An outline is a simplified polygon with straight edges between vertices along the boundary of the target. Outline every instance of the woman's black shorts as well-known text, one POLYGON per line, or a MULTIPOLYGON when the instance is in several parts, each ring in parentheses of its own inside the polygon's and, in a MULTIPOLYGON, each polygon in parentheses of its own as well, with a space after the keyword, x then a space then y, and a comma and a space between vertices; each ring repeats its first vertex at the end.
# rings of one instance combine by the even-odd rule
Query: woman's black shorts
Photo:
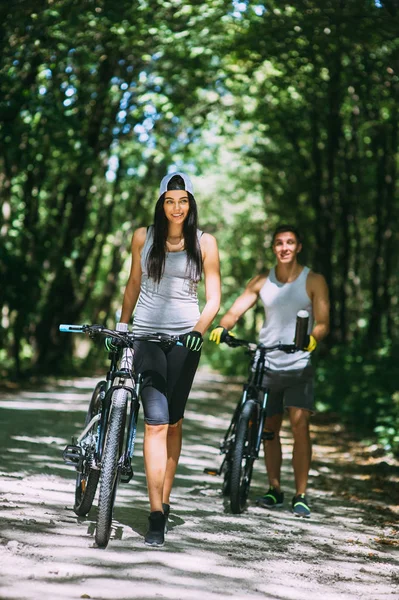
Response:
POLYGON ((176 346, 166 349, 157 343, 137 340, 134 344, 134 365, 136 373, 140 373, 142 377, 141 395, 145 421, 148 425, 174 424, 183 418, 186 404, 198 365, 201 353, 192 351, 182 346, 176 346))

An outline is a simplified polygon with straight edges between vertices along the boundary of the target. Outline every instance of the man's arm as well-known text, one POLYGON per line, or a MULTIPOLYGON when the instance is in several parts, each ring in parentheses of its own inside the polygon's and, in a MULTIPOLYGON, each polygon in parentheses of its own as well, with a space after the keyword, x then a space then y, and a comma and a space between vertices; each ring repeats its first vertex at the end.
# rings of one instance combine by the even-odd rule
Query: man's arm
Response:
POLYGON ((129 323, 131 318, 139 296, 140 290, 142 272, 141 267, 141 251, 145 242, 146 236, 146 228, 143 227, 136 230, 133 235, 131 245, 132 257, 131 268, 129 277, 124 294, 120 322, 125 323, 129 323))
POLYGON ((312 272, 308 278, 308 294, 310 297, 312 302, 313 314, 315 322, 311 335, 319 342, 327 336, 329 332, 330 316, 330 308, 329 293, 326 281, 322 275, 312 272))
POLYGON ((267 274, 261 274, 263 275, 258 275, 251 279, 247 285, 244 291, 235 301, 229 310, 225 314, 220 321, 220 325, 226 329, 231 330, 237 322, 241 316, 255 304, 259 296, 259 294, 267 278, 267 274))

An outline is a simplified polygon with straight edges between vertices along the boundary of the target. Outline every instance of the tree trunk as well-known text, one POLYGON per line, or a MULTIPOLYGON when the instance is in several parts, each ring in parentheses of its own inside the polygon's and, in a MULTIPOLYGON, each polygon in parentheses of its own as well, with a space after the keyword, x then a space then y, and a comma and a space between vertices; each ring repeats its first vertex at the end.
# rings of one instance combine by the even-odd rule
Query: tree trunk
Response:
POLYGON ((371 270, 370 290, 371 296, 371 304, 368 334, 368 346, 375 347, 381 335, 382 319, 381 284, 382 280, 383 254, 384 219, 385 201, 385 182, 387 155, 387 148, 386 131, 382 126, 376 140, 376 145, 375 152, 379 157, 377 169, 377 176, 376 187, 377 193, 375 205, 376 224, 375 231, 375 250, 373 262, 371 270))
POLYGON ((394 288, 394 284, 393 280, 395 276, 394 269, 394 261, 397 257, 397 249, 395 246, 395 230, 394 223, 397 223, 395 196, 397 173, 396 163, 398 150, 398 117, 397 112, 393 116, 390 128, 391 129, 390 144, 387 161, 386 210, 386 215, 384 232, 385 250, 384 254, 385 274, 383 282, 382 312, 386 326, 386 335, 389 340, 393 341, 394 331, 394 321, 392 313, 392 292, 394 288))

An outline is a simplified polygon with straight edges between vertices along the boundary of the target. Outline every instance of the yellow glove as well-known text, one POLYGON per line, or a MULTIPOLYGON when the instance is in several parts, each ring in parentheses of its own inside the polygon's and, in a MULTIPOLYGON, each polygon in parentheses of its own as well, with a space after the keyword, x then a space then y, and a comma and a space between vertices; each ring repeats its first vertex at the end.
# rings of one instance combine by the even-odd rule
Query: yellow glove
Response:
POLYGON ((314 351, 317 345, 317 341, 311 334, 307 343, 307 344, 304 348, 305 351, 312 352, 314 351))
POLYGON ((218 326, 211 331, 209 339, 214 342, 218 345, 222 342, 224 342, 226 338, 227 335, 230 335, 234 337, 236 336, 230 332, 225 328, 221 326, 218 326))

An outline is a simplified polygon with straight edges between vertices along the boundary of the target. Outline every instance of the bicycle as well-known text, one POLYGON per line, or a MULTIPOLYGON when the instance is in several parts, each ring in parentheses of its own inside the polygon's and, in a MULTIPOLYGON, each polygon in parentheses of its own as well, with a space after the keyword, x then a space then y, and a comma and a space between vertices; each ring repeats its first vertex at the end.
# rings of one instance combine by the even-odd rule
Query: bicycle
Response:
POLYGON ((230 497, 230 506, 233 514, 241 514, 246 507, 252 476, 254 462, 259 456, 260 445, 263 440, 270 440, 274 439, 274 432, 264 430, 268 395, 269 391, 262 383, 265 371, 266 357, 267 353, 276 350, 290 353, 302 350, 306 344, 307 333, 309 318, 307 311, 298 311, 294 340, 293 344, 277 344, 269 347, 237 338, 227 334, 222 341, 232 347, 245 347, 251 358, 248 378, 243 387, 242 395, 235 409, 232 419, 224 437, 220 444, 220 453, 225 456, 219 469, 204 468, 206 475, 223 475, 222 494, 230 497))
POLYGON ((98 382, 92 394, 83 429, 79 436, 72 438, 72 444, 67 445, 63 452, 63 458, 67 465, 74 466, 77 472, 75 490, 74 512, 79 516, 86 516, 91 509, 99 482, 100 482, 95 540, 98 547, 105 548, 110 540, 113 511, 119 482, 127 483, 134 477, 131 462, 134 452, 140 401, 141 376, 133 371, 133 341, 149 341, 162 344, 167 347, 181 343, 178 337, 157 333, 146 335, 137 335, 108 329, 100 325, 69 325, 63 324, 58 327, 61 332, 78 333, 87 333, 92 339, 99 335, 112 338, 112 344, 109 352, 110 366, 105 379, 98 382))

